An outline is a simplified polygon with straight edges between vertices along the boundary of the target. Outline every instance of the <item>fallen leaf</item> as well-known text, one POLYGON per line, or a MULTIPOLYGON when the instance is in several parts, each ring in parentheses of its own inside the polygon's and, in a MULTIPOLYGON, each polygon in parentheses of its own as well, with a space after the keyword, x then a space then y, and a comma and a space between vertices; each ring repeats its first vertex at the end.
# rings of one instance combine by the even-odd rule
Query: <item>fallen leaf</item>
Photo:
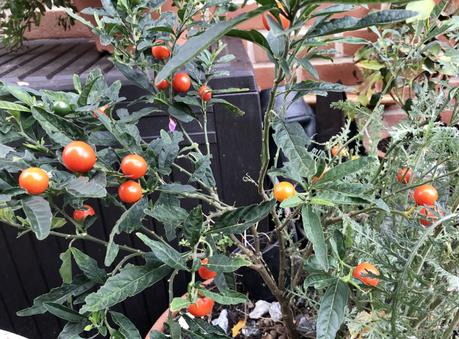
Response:
POLYGON ((232 329, 232 336, 233 338, 236 337, 245 326, 246 325, 246 321, 244 320, 240 320, 232 329))

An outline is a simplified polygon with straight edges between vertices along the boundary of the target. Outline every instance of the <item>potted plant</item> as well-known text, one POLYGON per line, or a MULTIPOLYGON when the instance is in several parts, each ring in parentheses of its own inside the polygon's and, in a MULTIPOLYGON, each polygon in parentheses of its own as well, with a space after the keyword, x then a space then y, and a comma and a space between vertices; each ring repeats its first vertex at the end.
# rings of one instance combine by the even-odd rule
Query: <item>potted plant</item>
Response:
MULTIPOLYGON (((49 312, 67 321, 59 338, 70 338, 83 333, 121 338, 141 338, 140 333, 124 314, 113 311, 112 307, 163 279, 168 279, 170 307, 164 332, 150 331, 149 338, 225 338, 228 333, 206 321, 221 304, 233 311, 240 304, 250 307, 244 288, 234 278, 234 272, 245 267, 257 273, 278 304, 279 326, 284 337, 295 338, 312 335, 318 338, 351 337, 450 337, 459 319, 457 308, 457 232, 459 167, 457 117, 457 89, 443 82, 435 84, 422 78, 407 84, 416 94, 411 105, 402 107, 411 118, 391 131, 391 146, 381 160, 372 149, 368 154, 359 154, 348 146, 368 133, 377 138, 383 107, 377 100, 371 108, 351 102, 337 104, 358 122, 358 133, 351 136, 347 127, 325 145, 317 145, 306 136, 299 123, 287 123, 283 118, 288 103, 274 111, 274 100, 295 91, 299 95, 349 90, 346 86, 314 80, 296 81, 298 69, 318 77, 310 60, 331 55, 324 47, 337 40, 349 43, 368 43, 334 34, 365 27, 412 20, 409 30, 416 30, 416 44, 410 44, 408 56, 413 58, 425 47, 426 37, 458 33, 454 19, 445 26, 436 26, 445 1, 432 7, 427 19, 405 9, 374 10, 361 19, 347 14, 356 7, 350 4, 319 5, 315 2, 260 0, 258 7, 227 21, 224 14, 235 9, 232 1, 174 1, 178 13, 160 11, 161 1, 104 1, 102 9, 94 10, 96 26, 71 12, 71 16, 90 26, 101 38, 102 43, 114 45, 113 61, 120 71, 150 94, 140 98, 152 108, 132 112, 120 107, 119 83, 107 84, 101 71, 93 71, 84 83, 75 75, 75 92, 32 91, 3 83, 0 110, 1 131, 0 163, 2 188, 0 217, 3 224, 22 232, 33 232, 39 241, 53 235, 69 240, 68 248, 61 256, 63 285, 36 299, 30 308, 17 312, 22 316, 49 312), (218 73, 217 63, 228 62, 221 39, 224 35, 246 39, 263 47, 276 67, 269 104, 264 116, 259 178, 245 178, 248 184, 257 186, 261 202, 248 206, 235 206, 221 199, 210 166, 212 159, 207 132, 207 108, 218 103, 240 115, 238 108, 218 97, 218 91, 211 88, 211 81, 218 73), (92 198, 117 206, 124 212, 114 225, 108 240, 93 237, 90 225, 97 216, 86 200, 92 198), (147 143, 141 138, 136 125, 141 118, 159 111, 170 114, 170 122, 159 138, 147 143), (74 245, 80 241, 92 241, 106 248, 105 268, 74 245), (142 221, 152 218, 180 240, 180 249, 175 248, 142 221), (263 14, 268 34, 237 28, 240 23, 263 14), (178 272, 186 272, 190 278, 186 297, 174 296, 173 284, 178 272), (204 148, 198 147, 185 125, 197 120, 206 136, 204 148), (119 242, 118 234, 130 232, 145 244, 145 248, 135 248, 119 242), (265 247, 278 247, 278 275, 264 256, 265 247), (448 106, 454 113, 449 125, 437 123, 438 116, 448 106), (187 176, 186 182, 171 182, 169 175, 175 167, 187 176), (182 208, 182 198, 197 202, 190 211, 182 208), (267 235, 258 226, 265 219, 271 224, 267 235), (178 160, 187 161, 191 170, 185 169, 178 160), (142 259, 142 265, 131 264, 133 258, 142 259), (211 278, 213 284, 205 286, 201 281, 211 278), (270 148, 271 136, 276 147, 270 148)), ((233 335, 248 325, 267 334, 263 320, 249 320, 238 312, 233 335)), ((388 85, 398 80, 408 59, 392 60, 398 72, 385 75, 388 85)), ((390 47, 377 51, 390 59, 390 47)), ((384 86, 379 97, 386 95, 391 86, 384 86)))

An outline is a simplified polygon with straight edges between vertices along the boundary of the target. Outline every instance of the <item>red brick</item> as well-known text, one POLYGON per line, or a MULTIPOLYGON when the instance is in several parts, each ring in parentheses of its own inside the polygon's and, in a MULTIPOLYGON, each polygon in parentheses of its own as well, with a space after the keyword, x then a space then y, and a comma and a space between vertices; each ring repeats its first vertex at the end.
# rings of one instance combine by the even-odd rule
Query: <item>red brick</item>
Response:
POLYGON ((39 26, 32 26, 30 31, 26 31, 25 35, 26 39, 32 40, 37 39, 64 38, 90 38, 95 36, 88 27, 84 25, 79 22, 75 22, 75 25, 71 26, 66 31, 62 26, 58 26, 58 18, 66 15, 65 11, 59 11, 48 11, 42 19, 39 26))
POLYGON ((261 90, 264 89, 270 88, 273 86, 274 78, 274 67, 272 63, 264 63, 262 64, 256 64, 254 65, 254 69, 256 80, 258 85, 261 90))
POLYGON ((270 62, 270 60, 265 50, 259 46, 255 44, 253 44, 253 51, 254 61, 255 63, 259 63, 270 62))

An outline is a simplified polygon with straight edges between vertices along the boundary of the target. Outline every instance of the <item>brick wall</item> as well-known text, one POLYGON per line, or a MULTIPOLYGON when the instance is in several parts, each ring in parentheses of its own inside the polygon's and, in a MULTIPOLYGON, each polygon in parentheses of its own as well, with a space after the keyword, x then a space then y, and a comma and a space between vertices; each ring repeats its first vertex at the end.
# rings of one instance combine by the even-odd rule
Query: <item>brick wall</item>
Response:
MULTIPOLYGON (((354 64, 353 59, 354 53, 362 46, 348 44, 344 44, 337 42, 328 47, 337 51, 333 62, 320 59, 312 60, 312 64, 316 67, 322 80, 333 82, 340 82, 346 85, 356 85, 362 80, 362 76, 358 68, 354 64)), ((88 28, 77 22, 75 26, 66 31, 57 26, 57 18, 64 13, 57 8, 47 13, 45 17, 38 28, 34 28, 25 35, 30 39, 47 38, 53 38, 57 36, 63 38, 86 37, 94 37, 88 28)), ((273 65, 269 60, 265 52, 259 47, 249 42, 245 42, 248 54, 253 64, 256 77, 260 89, 264 89, 270 87, 273 81, 274 74, 273 65)), ((385 118, 385 122, 387 126, 391 126, 404 118, 403 112, 394 104, 390 98, 384 100, 387 106, 387 112, 385 118)), ((267 33, 263 26, 260 15, 242 24, 240 28, 247 29, 256 29, 265 34, 267 33)), ((368 29, 363 29, 354 32, 344 33, 344 36, 353 36, 372 40, 376 38, 368 29)), ((97 6, 100 0, 74 0, 79 10, 87 6, 97 6)), ((230 18, 255 8, 256 4, 250 2, 245 8, 229 14, 230 18)), ((357 17, 364 16, 368 11, 368 9, 360 8, 350 14, 357 17)), ((298 80, 308 79, 309 75, 303 71, 297 73, 298 80)), ((315 103, 315 96, 307 96, 304 100, 313 106, 315 103)), ((171 10, 171 1, 169 0, 165 5, 164 10, 171 10)), ((352 100, 356 97, 351 94, 347 97, 352 100)), ((375 4, 369 8, 375 8, 375 4)), ((244 2, 241 0, 236 2, 244 2)), ((335 16, 338 17, 343 14, 335 16)))

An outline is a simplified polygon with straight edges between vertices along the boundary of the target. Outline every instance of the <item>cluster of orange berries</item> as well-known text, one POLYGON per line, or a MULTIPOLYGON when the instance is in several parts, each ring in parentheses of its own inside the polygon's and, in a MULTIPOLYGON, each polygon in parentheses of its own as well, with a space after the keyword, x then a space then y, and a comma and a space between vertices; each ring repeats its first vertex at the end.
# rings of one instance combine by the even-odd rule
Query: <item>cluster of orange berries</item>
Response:
MULTIPOLYGON (((121 164, 121 171, 125 177, 131 179, 122 183, 118 189, 118 194, 121 201, 131 204, 136 202, 141 199, 143 195, 141 185, 135 180, 144 176, 148 170, 148 166, 144 158, 136 154, 129 154, 122 159, 121 164)), ((65 167, 70 171, 81 174, 89 172, 94 166, 97 160, 95 152, 90 145, 82 141, 73 141, 64 147, 62 154, 62 160, 65 167)), ((19 177, 19 186, 27 191, 30 195, 36 195, 44 193, 49 188, 49 179, 48 175, 43 169, 36 167, 31 167, 22 171, 19 177)), ((78 221, 83 221, 89 216, 95 215, 94 209, 89 205, 85 204, 81 210, 75 210, 73 213, 73 218, 78 221)))
MULTIPOLYGON (((187 309, 189 313, 196 317, 203 317, 211 314, 215 303, 213 299, 203 296, 199 296, 197 300, 194 304, 189 305, 188 309, 187 309)), ((201 266, 198 270, 198 275, 204 280, 214 279, 217 273, 205 267, 208 263, 208 259, 206 258, 201 260, 201 266)))
MULTIPOLYGON (((191 86, 191 79, 189 75, 185 72, 179 72, 174 75, 172 81, 172 86, 174 90, 178 93, 186 94, 190 90, 191 86)), ((165 45, 163 41, 158 40, 159 45, 153 46, 151 50, 153 57, 158 60, 166 60, 171 56, 171 52, 169 48, 165 45)), ((198 94, 201 99, 206 102, 210 101, 212 98, 212 90, 206 85, 202 85, 198 90, 198 94)), ((156 88, 160 91, 166 90, 169 86, 169 81, 165 79, 155 84, 156 88)))
MULTIPOLYGON (((428 184, 424 184, 419 186, 415 188, 413 196, 416 205, 421 206, 420 213, 424 218, 420 218, 420 222, 423 226, 427 227, 437 220, 436 214, 432 210, 441 215, 444 213, 434 206, 439 197, 438 192, 434 186, 428 184)), ((396 179, 399 183, 406 184, 410 183, 413 175, 413 171, 409 168, 403 167, 397 171, 396 179)))

